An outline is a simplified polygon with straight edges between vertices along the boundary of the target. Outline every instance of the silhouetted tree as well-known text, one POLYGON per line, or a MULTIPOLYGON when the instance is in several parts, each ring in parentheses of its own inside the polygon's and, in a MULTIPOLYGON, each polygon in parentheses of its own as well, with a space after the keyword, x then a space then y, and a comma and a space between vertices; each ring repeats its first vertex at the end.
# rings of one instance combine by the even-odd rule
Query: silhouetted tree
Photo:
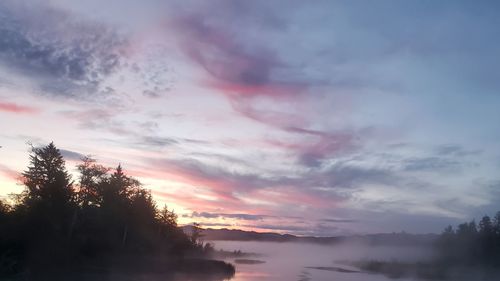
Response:
POLYGON ((484 259, 489 261, 494 257, 494 253, 496 249, 495 240, 495 231, 493 225, 489 216, 484 216, 479 223, 479 235, 478 239, 480 240, 480 247, 481 255, 484 259))
POLYGON ((200 226, 200 224, 195 222, 195 223, 192 224, 192 229, 190 237, 192 243, 197 246, 202 246, 202 241, 199 240, 203 237, 202 232, 202 230, 200 226))
POLYGON ((65 162, 60 152, 51 141, 49 145, 41 148, 31 147, 30 164, 27 170, 22 173, 22 180, 27 190, 28 203, 35 201, 44 201, 54 206, 58 206, 67 205, 73 198, 73 188, 71 179, 65 167, 65 162))
POLYGON ((489 216, 483 216, 477 227, 474 220, 468 223, 463 223, 458 226, 455 232, 451 226, 446 228, 440 237, 439 242, 439 248, 441 252, 441 256, 445 261, 455 263, 468 263, 495 264, 500 265, 500 235, 497 234, 498 221, 500 211, 493 221, 489 216))
POLYGON ((494 233, 493 225, 491 220, 489 216, 484 216, 479 223, 479 231, 481 235, 490 235, 494 233))
POLYGON ((114 172, 102 185, 102 195, 101 212, 105 219, 110 223, 108 229, 109 244, 112 245, 118 246, 118 244, 124 247, 126 243, 129 230, 131 202, 131 197, 135 189, 141 188, 138 181, 125 175, 125 174, 120 164, 114 172), (116 235, 121 236, 117 239, 116 235))
POLYGON ((12 223, 14 219, 11 206, 2 200, 0 200, 0 278, 6 275, 11 274, 16 272, 17 268, 20 264, 20 259, 15 256, 19 256, 20 250, 16 248, 19 243, 14 239, 17 235, 17 231, 13 227, 12 223))
POLYGON ((9 209, 10 211, 10 206, 2 200, 0 198, 0 218, 4 218, 8 213, 9 209))
POLYGON ((79 174, 75 193, 71 178, 65 167, 65 162, 60 152, 52 142, 45 147, 31 148, 30 159, 27 170, 23 172, 22 179, 25 189, 22 193, 13 197, 15 204, 11 206, 0 200, 0 280, 3 276, 24 272, 31 272, 30 278, 46 271, 58 272, 89 261, 110 262, 118 255, 133 257, 144 255, 171 255, 175 257, 181 257, 188 253, 204 254, 211 250, 211 245, 204 245, 199 241, 201 230, 197 224, 193 234, 189 237, 177 225, 177 215, 165 207, 161 211, 157 208, 150 191, 143 188, 138 180, 126 175, 120 164, 113 173, 90 157, 85 157, 77 167, 79 174))
POLYGON ((438 241, 439 250, 443 253, 443 256, 446 256, 447 259, 451 259, 456 255, 455 250, 453 247, 456 242, 456 234, 452 226, 451 225, 447 227, 446 227, 444 231, 442 233, 438 241))
POLYGON ((87 156, 82 159, 82 163, 76 166, 80 174, 79 179, 78 202, 84 207, 91 205, 99 206, 102 202, 102 190, 104 183, 107 179, 107 174, 110 169, 96 163, 96 160, 90 157, 91 156, 87 156))
POLYGON ((70 241, 75 219, 76 212, 75 195, 71 178, 66 169, 64 160, 60 152, 53 143, 43 147, 31 147, 28 167, 22 174, 22 182, 26 188, 19 198, 13 212, 16 222, 12 222, 12 228, 17 232, 17 237, 11 238, 12 244, 19 244, 19 255, 23 256, 24 262, 40 268, 48 264, 64 264, 70 261, 71 252, 70 241))
POLYGON ((173 210, 171 211, 168 209, 166 205, 159 211, 157 216, 159 221, 162 225, 167 226, 173 228, 177 227, 177 216, 173 210))
POLYGON ((26 171, 22 172, 22 180, 25 186, 24 198, 22 198, 28 210, 34 214, 32 223, 41 227, 52 233, 48 235, 63 235, 64 232, 69 235, 74 207, 74 192, 71 178, 66 169, 64 160, 60 152, 53 143, 43 147, 31 147, 30 163, 26 171))
MULTIPOLYGON (((138 188, 132 192, 130 200, 131 202, 129 219, 127 224, 131 245, 137 251, 151 251, 154 247, 155 240, 157 220, 156 221, 157 211, 156 205, 151 195, 150 191, 140 188, 138 188)), ((123 243, 127 242, 125 239, 123 243)))
POLYGON ((500 236, 500 211, 498 212, 497 212, 494 218, 493 223, 493 227, 495 232, 497 236, 500 236))

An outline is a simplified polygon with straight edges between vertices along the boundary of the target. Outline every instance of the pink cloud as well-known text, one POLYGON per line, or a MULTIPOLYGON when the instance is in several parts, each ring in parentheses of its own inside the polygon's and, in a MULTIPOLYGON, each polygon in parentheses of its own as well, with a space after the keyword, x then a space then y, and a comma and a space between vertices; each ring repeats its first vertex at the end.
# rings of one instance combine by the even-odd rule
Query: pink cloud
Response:
POLYGON ((351 151, 359 146, 358 133, 354 132, 335 132, 331 133, 320 131, 305 129, 297 127, 288 127, 283 130, 296 134, 300 137, 294 140, 286 140, 270 139, 265 141, 266 144, 276 148, 284 149, 293 153, 297 156, 300 163, 311 167, 319 165, 321 160, 351 151))
POLYGON ((231 98, 237 96, 251 97, 255 96, 279 98, 296 96, 304 92, 308 86, 305 82, 278 80, 272 77, 273 71, 289 67, 280 60, 274 52, 266 48, 253 46, 249 47, 244 45, 237 40, 233 33, 224 27, 209 25, 203 15, 191 15, 177 18, 167 24, 178 34, 179 42, 182 51, 194 62, 203 68, 208 75, 209 81, 203 84, 231 98))
POLYGON ((15 171, 8 167, 0 164, 0 173, 1 173, 7 178, 13 181, 17 181, 21 175, 20 173, 15 171))
POLYGON ((194 196, 190 192, 182 193, 177 193, 169 192, 158 190, 153 190, 152 193, 155 196, 165 201, 170 202, 174 202, 188 209, 195 209, 202 205, 205 210, 215 210, 220 209, 221 206, 219 202, 213 202, 209 200, 205 200, 194 196))
POLYGON ((320 192, 310 192, 310 184, 314 184, 315 179, 282 177, 267 179, 252 175, 246 175, 234 174, 228 171, 222 170, 195 162, 186 161, 161 160, 149 160, 150 167, 145 171, 130 173, 133 175, 158 179, 167 179, 174 182, 184 183, 195 188, 203 188, 212 199, 207 199, 191 194, 192 190, 186 190, 186 194, 174 194, 162 191, 155 191, 155 194, 168 200, 172 200, 192 210, 198 210, 201 205, 204 211, 214 211, 222 209, 239 212, 245 212, 251 214, 265 214, 274 208, 280 208, 287 205, 300 204, 311 207, 328 208, 333 207, 339 199, 334 197, 330 194, 324 194, 320 192), (255 200, 265 202, 273 202, 273 206, 257 203, 247 203, 244 199, 255 200))
POLYGON ((226 203, 231 202, 236 204, 241 203, 239 198, 236 197, 233 193, 236 187, 237 183, 231 181, 231 179, 223 177, 224 176, 211 175, 194 166, 178 164, 169 161, 155 160, 147 170, 138 170, 130 171, 130 175, 137 177, 143 177, 157 179, 167 179, 171 181, 182 183, 195 187, 201 187, 206 189, 212 193, 212 195, 216 197, 217 201, 226 203))
POLYGON ((254 120, 258 122, 272 126, 279 129, 283 129, 292 125, 299 126, 305 126, 308 122, 304 116, 296 114, 284 112, 269 110, 265 110, 256 108, 250 101, 244 98, 231 98, 231 105, 234 110, 240 114, 250 119, 254 120))
POLYGON ((19 105, 14 103, 4 102, 0 102, 0 111, 4 111, 5 112, 23 114, 23 113, 28 114, 33 114, 38 112, 39 110, 36 108, 27 106, 19 105))
POLYGON ((235 96, 252 97, 254 96, 271 97, 276 100, 286 100, 303 92, 306 90, 306 87, 302 85, 291 85, 276 83, 256 84, 238 83, 230 82, 212 81, 205 84, 207 86, 217 90, 225 94, 230 98, 235 96))

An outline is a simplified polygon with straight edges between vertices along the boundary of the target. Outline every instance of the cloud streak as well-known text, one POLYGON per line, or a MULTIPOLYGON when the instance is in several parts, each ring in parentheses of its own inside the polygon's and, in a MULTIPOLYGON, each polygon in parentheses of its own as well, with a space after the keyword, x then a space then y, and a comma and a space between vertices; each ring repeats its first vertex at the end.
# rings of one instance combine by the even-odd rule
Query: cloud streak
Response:
POLYGON ((36 108, 30 106, 20 105, 19 105, 15 103, 3 102, 0 101, 0 111, 11 113, 24 114, 33 114, 38 112, 40 111, 36 108))
POLYGON ((280 80, 273 78, 273 71, 287 67, 271 50, 264 48, 247 48, 236 40, 236 36, 221 26, 214 27, 209 24, 209 15, 201 13, 183 15, 170 23, 182 34, 180 43, 181 47, 190 58, 204 69, 211 79, 206 85, 218 90, 230 96, 234 95, 248 97, 257 96, 278 97, 298 94, 305 90, 306 85, 293 81, 280 80))
POLYGON ((66 160, 77 161, 79 162, 80 161, 85 157, 85 155, 78 152, 73 151, 64 149, 59 149, 61 154, 66 160))
POLYGON ((20 179, 21 174, 4 165, 0 164, 0 173, 1 173, 6 177, 14 181, 18 181, 19 177, 20 179))
POLYGON ((257 221, 262 220, 266 218, 273 217, 271 216, 265 215, 243 214, 235 214, 221 213, 199 212, 193 212, 190 217, 193 218, 199 218, 212 219, 219 218, 226 219, 224 218, 233 219, 244 220, 257 221))

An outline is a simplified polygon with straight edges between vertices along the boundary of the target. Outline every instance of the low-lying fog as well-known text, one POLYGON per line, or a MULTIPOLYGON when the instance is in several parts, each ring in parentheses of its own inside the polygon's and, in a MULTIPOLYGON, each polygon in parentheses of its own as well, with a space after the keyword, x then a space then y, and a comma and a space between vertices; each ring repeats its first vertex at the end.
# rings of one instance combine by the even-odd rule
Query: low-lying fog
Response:
POLYGON ((262 255, 248 258, 263 261, 266 263, 246 264, 235 263, 233 258, 227 260, 236 265, 236 275, 231 281, 246 281, 261 280, 290 281, 294 280, 301 281, 335 281, 339 280, 351 281, 383 281, 392 280, 382 275, 365 273, 343 272, 336 271, 350 270, 357 271, 356 268, 346 265, 345 261, 355 261, 366 260, 416 262, 428 260, 433 254, 431 249, 419 247, 374 246, 357 244, 326 245, 303 243, 255 242, 229 241, 214 241, 215 248, 230 251, 239 251, 258 254, 262 255))

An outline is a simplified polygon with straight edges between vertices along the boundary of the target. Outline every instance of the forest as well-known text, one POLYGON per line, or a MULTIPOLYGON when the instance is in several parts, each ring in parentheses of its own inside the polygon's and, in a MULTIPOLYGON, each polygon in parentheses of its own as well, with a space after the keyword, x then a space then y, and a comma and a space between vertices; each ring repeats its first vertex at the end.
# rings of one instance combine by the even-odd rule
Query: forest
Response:
POLYGON ((440 257, 443 261, 454 264, 481 265, 496 265, 500 266, 500 211, 496 213, 493 219, 486 215, 477 224, 474 220, 460 224, 455 228, 448 226, 440 236, 437 242, 440 257))
POLYGON ((493 219, 486 215, 480 220, 478 224, 474 220, 460 224, 455 228, 451 226, 446 227, 444 231, 436 238, 432 244, 435 254, 433 257, 425 261, 413 262, 374 260, 361 260, 351 264, 366 272, 379 273, 383 274, 391 278, 416 278, 420 280, 499 280, 500 274, 500 212, 498 212, 493 219))
MULTIPOLYGON (((127 175, 120 164, 116 169, 111 169, 99 164, 92 157, 85 157, 77 167, 78 173, 77 179, 73 180, 65 165, 65 160, 53 142, 43 147, 31 147, 28 166, 21 176, 20 181, 24 188, 22 193, 13 195, 10 201, 0 201, 0 278, 17 278, 11 280, 22 280, 45 279, 55 280, 59 277, 67 280, 67 276, 83 276, 77 272, 105 272, 115 268, 120 271, 156 272, 164 274, 180 273, 215 274, 232 277, 235 268, 230 264, 209 259, 213 249, 211 245, 200 241, 200 230, 196 226, 190 235, 186 235, 177 225, 177 215, 166 207, 159 208, 152 197, 151 192, 142 187, 139 181, 127 175)), ((100 280, 94 276, 91 280, 100 280)))

